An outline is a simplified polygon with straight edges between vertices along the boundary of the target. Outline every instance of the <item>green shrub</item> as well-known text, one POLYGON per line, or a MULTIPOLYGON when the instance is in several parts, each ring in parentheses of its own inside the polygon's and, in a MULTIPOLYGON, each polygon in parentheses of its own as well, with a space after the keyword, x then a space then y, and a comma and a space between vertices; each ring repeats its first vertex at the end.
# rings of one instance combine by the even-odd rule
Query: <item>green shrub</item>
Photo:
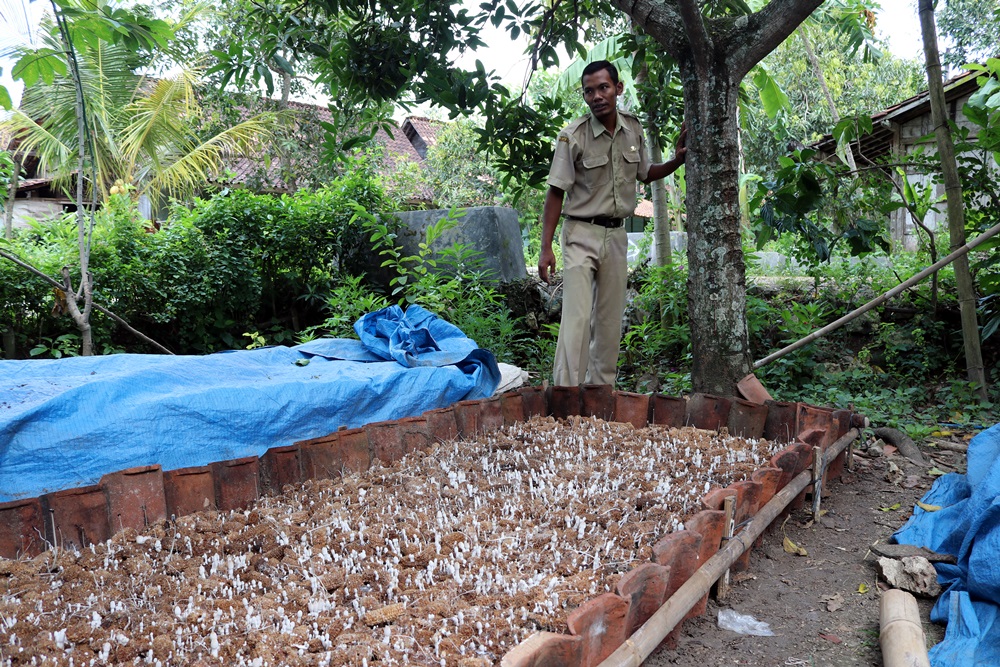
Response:
MULTIPOLYGON (((278 197, 237 190, 193 202, 189 208, 176 207, 168 221, 157 232, 142 220, 129 196, 115 194, 96 215, 89 265, 94 279, 94 299, 155 340, 180 353, 204 353, 245 346, 242 334, 254 331, 270 344, 292 341, 295 333, 324 322, 327 306, 326 295, 350 275, 364 275, 370 270, 371 252, 363 229, 354 216, 355 206, 380 211, 383 196, 367 171, 355 170, 322 189, 278 197)), ((55 308, 59 296, 46 283, 11 263, 0 260, 0 328, 13 329, 21 355, 32 349, 48 355, 62 335, 77 333, 75 325, 55 308)), ((67 216, 34 225, 3 246, 54 278, 63 266, 79 266, 75 218, 67 216)), ((91 315, 96 351, 152 351, 95 310, 91 315)))
POLYGON ((623 354, 619 358, 619 378, 637 391, 668 391, 672 393, 682 393, 690 389, 690 371, 691 343, 687 315, 686 269, 681 265, 645 266, 634 274, 632 280, 637 292, 628 315, 629 324, 622 341, 623 354))

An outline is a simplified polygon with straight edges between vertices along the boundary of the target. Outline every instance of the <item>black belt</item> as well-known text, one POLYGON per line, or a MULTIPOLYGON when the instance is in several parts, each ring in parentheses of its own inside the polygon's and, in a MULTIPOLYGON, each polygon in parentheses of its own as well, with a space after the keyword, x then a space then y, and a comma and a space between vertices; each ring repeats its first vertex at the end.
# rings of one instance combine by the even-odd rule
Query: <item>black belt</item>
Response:
POLYGON ((624 219, 604 216, 598 216, 590 218, 586 218, 566 215, 565 218, 585 222, 607 228, 617 228, 623 226, 624 219))

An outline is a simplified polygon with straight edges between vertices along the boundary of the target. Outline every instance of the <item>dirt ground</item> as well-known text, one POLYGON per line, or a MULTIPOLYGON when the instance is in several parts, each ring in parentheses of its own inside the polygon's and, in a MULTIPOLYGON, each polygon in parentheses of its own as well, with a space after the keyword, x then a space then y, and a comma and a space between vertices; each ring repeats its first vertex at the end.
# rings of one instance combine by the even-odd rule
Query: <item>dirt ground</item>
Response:
MULTIPOLYGON (((774 525, 765 536, 763 545, 755 549, 748 572, 737 575, 729 597, 723 602, 710 600, 707 614, 686 623, 676 649, 659 649, 644 662, 649 667, 748 665, 764 667, 851 667, 883 664, 879 643, 879 598, 885 584, 878 580, 875 555, 868 549, 873 543, 886 541, 909 518, 914 504, 935 481, 929 470, 965 472, 965 455, 921 444, 921 449, 930 462, 927 466, 914 465, 890 447, 888 456, 855 457, 855 470, 829 486, 830 495, 822 501, 827 513, 814 525, 806 509, 795 511, 783 527, 774 525), (726 607, 768 623, 775 636, 769 637, 742 635, 717 627, 718 610, 726 607), (790 554, 783 549, 784 535, 808 552, 807 557, 790 554)), ((929 647, 942 639, 944 628, 927 622, 932 600, 918 600, 929 647)), ((965 443, 967 438, 957 434, 948 440, 965 443)))

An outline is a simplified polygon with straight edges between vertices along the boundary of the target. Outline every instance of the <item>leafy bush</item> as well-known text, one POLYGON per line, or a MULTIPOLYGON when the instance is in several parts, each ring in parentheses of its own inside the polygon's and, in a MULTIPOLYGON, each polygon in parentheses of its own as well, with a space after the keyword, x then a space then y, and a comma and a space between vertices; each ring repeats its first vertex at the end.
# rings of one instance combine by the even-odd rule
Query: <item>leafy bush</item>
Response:
POLYGON ((347 275, 326 297, 325 308, 329 315, 322 323, 304 330, 299 338, 303 342, 319 337, 350 338, 358 338, 352 326, 355 322, 367 313, 374 312, 390 305, 386 296, 372 292, 371 287, 364 284, 362 277, 347 275))
MULTIPOLYGON (((176 208, 170 220, 157 231, 148 227, 127 195, 114 195, 96 215, 90 262, 96 300, 151 337, 180 353, 202 353, 245 346, 242 334, 252 331, 271 344, 291 341, 294 333, 323 322, 327 307, 326 294, 349 275, 365 276, 370 270, 370 250, 364 231, 354 216, 355 206, 379 210, 383 196, 369 174, 359 168, 322 189, 277 197, 234 190, 207 200, 197 200, 188 208, 176 208)), ((12 263, 0 260, 0 328, 14 329, 18 349, 52 356, 62 335, 78 333, 68 318, 59 317, 58 292, 12 263)), ((4 246, 52 277, 57 277, 62 266, 79 266, 75 220, 65 217, 34 225, 4 246)), ((91 316, 96 350, 150 351, 96 310, 91 316)))
POLYGON ((638 391, 666 391, 672 393, 684 393, 690 389, 691 342, 687 316, 686 270, 680 265, 644 267, 632 277, 637 292, 628 315, 629 325, 623 336, 623 353, 619 358, 620 376, 638 391))

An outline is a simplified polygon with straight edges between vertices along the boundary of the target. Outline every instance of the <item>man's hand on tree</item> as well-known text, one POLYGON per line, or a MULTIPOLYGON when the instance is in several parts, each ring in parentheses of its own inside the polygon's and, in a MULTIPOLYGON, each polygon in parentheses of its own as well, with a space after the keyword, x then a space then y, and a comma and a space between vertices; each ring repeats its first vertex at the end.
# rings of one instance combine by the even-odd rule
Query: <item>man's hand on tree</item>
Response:
POLYGON ((675 156, 675 160, 682 164, 686 160, 687 145, 686 147, 687 130, 686 123, 682 123, 680 132, 676 143, 675 156))

